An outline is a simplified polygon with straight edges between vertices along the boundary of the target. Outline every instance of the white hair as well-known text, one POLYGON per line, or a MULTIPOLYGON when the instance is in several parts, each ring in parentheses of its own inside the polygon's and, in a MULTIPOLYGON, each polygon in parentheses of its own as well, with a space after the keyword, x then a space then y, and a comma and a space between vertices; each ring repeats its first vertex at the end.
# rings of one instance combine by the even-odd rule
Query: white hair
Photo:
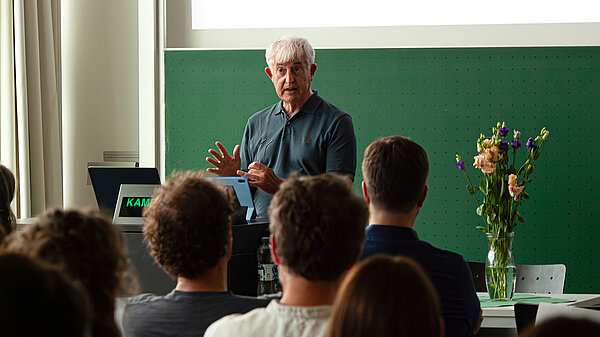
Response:
POLYGON ((265 56, 268 65, 273 71, 275 63, 285 63, 293 61, 304 61, 308 67, 315 63, 315 53, 313 48, 310 44, 307 39, 298 37, 291 37, 283 36, 274 41, 266 51, 265 56))

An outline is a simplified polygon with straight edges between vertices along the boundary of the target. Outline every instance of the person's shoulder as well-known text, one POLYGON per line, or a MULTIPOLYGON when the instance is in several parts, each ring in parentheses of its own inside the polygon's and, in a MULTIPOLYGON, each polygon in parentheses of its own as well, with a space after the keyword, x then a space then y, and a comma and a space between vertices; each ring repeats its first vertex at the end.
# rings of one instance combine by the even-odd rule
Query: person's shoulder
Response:
POLYGON ((438 261, 443 264, 447 266, 452 270, 459 271, 458 267, 467 266, 466 261, 460 253, 445 249, 437 247, 427 241, 427 245, 431 248, 429 248, 435 255, 439 257, 438 261))
POLYGON ((254 297, 231 294, 232 298, 233 299, 237 301, 246 303, 257 304, 263 307, 269 304, 269 302, 273 299, 269 298, 266 298, 254 297))
POLYGON ((257 308, 245 314, 234 314, 228 315, 216 321, 208 327, 205 333, 204 337, 217 336, 262 336, 262 327, 270 325, 266 321, 269 315, 266 308, 257 308))
POLYGON ((151 302, 159 300, 160 300, 165 297, 161 296, 150 293, 144 293, 128 298, 127 302, 128 306, 130 304, 135 304, 151 302))
POLYGON ((235 312, 241 313, 245 313, 250 311, 256 308, 261 308, 266 307, 269 303, 271 299, 252 297, 242 296, 233 294, 229 294, 229 295, 223 298, 221 302, 224 305, 228 305, 236 308, 235 312))
POLYGON ((264 119, 265 117, 270 115, 275 112, 276 112, 277 107, 279 104, 279 102, 271 105, 265 108, 254 113, 248 120, 249 123, 264 119))
POLYGON ((341 108, 334 104, 328 101, 322 97, 317 95, 317 99, 321 99, 321 102, 317 108, 331 117, 336 118, 347 116, 351 119, 350 115, 341 108))

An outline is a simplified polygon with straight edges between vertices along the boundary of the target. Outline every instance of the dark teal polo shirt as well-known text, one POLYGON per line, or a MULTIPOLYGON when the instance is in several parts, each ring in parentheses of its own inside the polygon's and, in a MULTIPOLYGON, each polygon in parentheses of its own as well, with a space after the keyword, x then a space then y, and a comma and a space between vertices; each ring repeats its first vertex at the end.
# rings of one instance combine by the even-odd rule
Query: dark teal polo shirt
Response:
MULTIPOLYGON (((334 105, 326 101, 314 91, 312 95, 299 111, 290 118, 283 112, 281 101, 263 110, 256 113, 248 119, 241 145, 241 169, 246 171, 249 164, 256 161, 264 164, 274 170, 274 174, 284 179, 296 171, 300 175, 315 175, 328 172, 332 172, 347 175, 354 179, 356 164, 356 140, 352 120, 348 114, 334 105)), ((256 189, 254 200, 257 213, 259 217, 267 217, 267 211, 272 195, 256 189)))

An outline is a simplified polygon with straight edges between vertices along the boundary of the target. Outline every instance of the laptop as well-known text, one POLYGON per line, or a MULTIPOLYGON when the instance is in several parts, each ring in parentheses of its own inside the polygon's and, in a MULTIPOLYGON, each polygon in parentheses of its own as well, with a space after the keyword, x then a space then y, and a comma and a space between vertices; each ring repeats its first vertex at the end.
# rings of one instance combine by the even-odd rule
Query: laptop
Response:
POLYGON ((144 207, 154 200, 153 197, 155 190, 161 187, 161 185, 139 184, 121 184, 117 200, 116 207, 113 217, 113 224, 118 225, 141 225, 145 224, 145 220, 142 215, 144 207))
POLYGON ((88 170, 100 212, 111 218, 113 217, 121 184, 134 184, 160 185, 161 183, 157 168, 123 167, 89 166, 88 170))

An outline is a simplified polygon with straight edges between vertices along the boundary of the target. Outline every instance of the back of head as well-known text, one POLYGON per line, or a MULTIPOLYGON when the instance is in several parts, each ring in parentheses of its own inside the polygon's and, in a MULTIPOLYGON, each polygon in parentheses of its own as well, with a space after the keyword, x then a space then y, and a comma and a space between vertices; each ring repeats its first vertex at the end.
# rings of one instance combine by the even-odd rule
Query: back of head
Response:
POLYGON ((227 249, 230 238, 231 224, 233 213, 233 206, 231 198, 220 188, 203 178, 201 173, 187 172, 169 180, 160 188, 156 191, 154 200, 144 210, 144 215, 146 222, 144 229, 145 238, 157 263, 170 274, 177 277, 196 278, 210 268, 216 265, 219 260, 228 253, 227 249))
POLYGON ((425 190, 427 176, 429 171, 429 166, 426 152, 421 146, 408 138, 397 136, 392 136, 379 139, 369 145, 365 151, 362 165, 363 177, 367 187, 367 191, 374 206, 388 211, 403 212, 408 212, 417 205, 425 190))
POLYGON ((82 337, 86 335, 88 317, 85 298, 81 291, 74 286, 73 282, 57 269, 36 263, 24 255, 14 254, 0 255, 0 326, 2 336, 49 336, 82 337))
POLYGON ((276 253, 282 264, 291 272, 311 281, 335 281, 357 260, 365 235, 365 228, 368 218, 368 210, 363 199, 352 193, 350 178, 329 174, 322 175, 289 179, 281 185, 279 190, 274 196, 269 209, 270 229, 276 243, 276 253))
POLYGON ((600 333, 600 323, 583 318, 555 317, 556 318, 549 319, 537 325, 531 327, 518 336, 523 337, 561 337, 565 336, 588 337, 597 337, 600 333))
POLYGON ((273 70, 276 62, 281 63, 300 61, 304 62, 308 67, 315 63, 315 52, 313 48, 306 39, 298 37, 289 37, 283 36, 274 41, 266 51, 265 56, 268 66, 273 70))
POLYGON ((339 290, 334 304, 328 337, 351 337, 384 336, 409 337, 415 336, 426 337, 439 337, 443 335, 443 329, 438 298, 434 287, 419 265, 409 258, 376 255, 362 261, 353 268, 346 277, 339 290))
POLYGON ((8 168, 3 165, 0 165, 0 242, 6 236, 16 229, 16 221, 10 205, 14 197, 16 182, 13 173, 8 168))
POLYGON ((58 267, 73 279, 81 283, 89 298, 93 308, 93 335, 98 336, 118 336, 119 332, 114 320, 115 294, 121 285, 121 280, 127 269, 127 263, 124 243, 120 231, 97 211, 87 210, 72 210, 50 209, 40 215, 37 221, 30 225, 6 238, 3 249, 6 251, 22 253, 58 267))

